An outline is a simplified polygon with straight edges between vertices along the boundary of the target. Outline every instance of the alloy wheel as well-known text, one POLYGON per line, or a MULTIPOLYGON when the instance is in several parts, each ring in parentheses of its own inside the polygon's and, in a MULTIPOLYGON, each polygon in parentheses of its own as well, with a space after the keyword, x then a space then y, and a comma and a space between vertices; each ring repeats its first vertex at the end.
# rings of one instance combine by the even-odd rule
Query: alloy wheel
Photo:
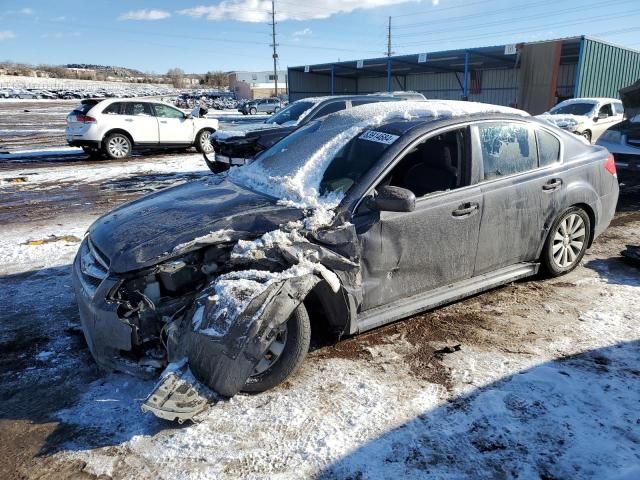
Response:
POLYGON ((130 146, 128 141, 125 137, 121 136, 113 136, 109 141, 107 147, 110 153, 113 157, 120 158, 126 157, 129 153, 130 146))
POLYGON ((211 141, 209 137, 209 132, 206 132, 200 136, 200 146, 203 152, 205 153, 209 153, 214 150, 211 141))
POLYGON ((559 224, 553 238, 552 253, 554 263, 561 268, 566 268, 573 265, 580 256, 580 254, 585 247, 586 232, 585 223, 581 216, 575 213, 571 213, 564 218, 559 224))
POLYGON ((251 376, 253 377, 262 374, 270 368, 280 359, 285 347, 287 339, 287 325, 285 323, 280 326, 275 335, 273 340, 264 356, 255 367, 251 376))

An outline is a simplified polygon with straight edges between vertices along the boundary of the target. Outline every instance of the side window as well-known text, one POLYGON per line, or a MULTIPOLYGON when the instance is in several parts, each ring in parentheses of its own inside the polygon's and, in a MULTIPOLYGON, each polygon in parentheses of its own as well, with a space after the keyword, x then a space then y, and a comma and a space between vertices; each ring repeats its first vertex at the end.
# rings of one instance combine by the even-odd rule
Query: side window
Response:
POLYGON ((606 114, 608 117, 613 115, 612 105, 610 104, 606 104, 602 106, 599 111, 599 115, 604 114, 606 114))
POLYGON ((346 101, 338 101, 336 102, 332 102, 322 107, 313 115, 313 119, 319 118, 327 115, 333 113, 346 109, 346 101))
POLYGON ((514 123, 507 123, 498 122, 479 124, 478 129, 482 150, 482 157, 484 172, 484 180, 489 180, 534 169, 538 166, 536 147, 532 129, 525 125, 514 123))
POLYGON ((160 104, 154 104, 156 115, 157 117, 166 118, 176 118, 180 119, 184 118, 184 114, 180 111, 169 106, 160 104))
POLYGON ((417 145, 407 152, 381 184, 401 187, 411 190, 417 198, 436 192, 451 190, 469 185, 470 169, 468 150, 468 127, 451 131, 432 137, 417 145))
POLYGON ((115 115, 123 114, 123 103, 117 102, 110 105, 104 109, 102 113, 105 114, 117 114, 115 115))
POLYGON ((624 107, 622 103, 621 102, 617 102, 613 104, 614 106, 614 111, 616 115, 623 115, 624 113, 624 107))
POLYGON ((151 110, 150 104, 146 103, 136 102, 128 102, 124 104, 125 108, 124 109, 124 115, 141 116, 152 116, 153 114, 151 110))
POLYGON ((550 165, 560 160, 560 141, 553 135, 541 129, 537 131, 538 148, 539 154, 540 166, 545 166, 550 165))

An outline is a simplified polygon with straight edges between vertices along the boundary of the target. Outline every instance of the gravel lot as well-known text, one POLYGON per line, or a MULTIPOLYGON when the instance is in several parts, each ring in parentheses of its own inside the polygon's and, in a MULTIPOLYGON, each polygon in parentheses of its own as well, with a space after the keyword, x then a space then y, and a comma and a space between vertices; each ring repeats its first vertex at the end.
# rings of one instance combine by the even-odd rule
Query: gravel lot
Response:
POLYGON ((119 374, 104 374, 96 370, 83 339, 70 282, 70 264, 86 228, 98 216, 121 203, 156 190, 209 175, 200 156, 192 152, 137 156, 125 162, 91 161, 77 151, 64 150, 64 118, 75 102, 0 103, 0 153, 49 148, 51 152, 0 154, 0 299, 0 478, 341 478, 640 478, 640 270, 624 263, 619 254, 626 244, 640 243, 640 185, 622 185, 617 217, 584 258, 583 265, 567 276, 551 280, 537 279, 518 282, 338 343, 319 335, 301 373, 280 387, 260 395, 240 395, 217 404, 201 415, 197 424, 177 426, 140 413, 139 405, 154 384, 119 374))

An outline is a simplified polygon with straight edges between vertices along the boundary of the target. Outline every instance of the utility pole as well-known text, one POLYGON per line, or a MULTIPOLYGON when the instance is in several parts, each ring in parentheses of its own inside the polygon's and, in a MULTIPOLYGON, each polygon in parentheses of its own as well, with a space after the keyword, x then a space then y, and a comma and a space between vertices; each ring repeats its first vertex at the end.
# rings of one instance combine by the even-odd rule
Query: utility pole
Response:
POLYGON ((275 0, 272 0, 272 20, 271 24, 272 28, 272 41, 273 43, 269 46, 273 46, 273 56, 272 54, 273 60, 274 72, 275 90, 275 96, 278 97, 278 86, 277 63, 278 56, 277 52, 276 33, 275 25, 276 27, 275 16, 275 0))
POLYGON ((387 51, 385 56, 390 57, 396 52, 392 52, 391 47, 392 36, 391 35, 391 21, 392 17, 390 15, 388 18, 388 24, 387 45, 387 51))

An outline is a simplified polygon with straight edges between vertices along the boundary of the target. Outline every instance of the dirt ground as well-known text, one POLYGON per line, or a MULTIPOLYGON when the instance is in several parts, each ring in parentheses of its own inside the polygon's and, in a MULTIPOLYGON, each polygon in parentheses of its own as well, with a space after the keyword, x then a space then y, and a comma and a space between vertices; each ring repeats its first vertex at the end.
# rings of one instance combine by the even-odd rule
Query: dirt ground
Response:
MULTIPOLYGON (((198 425, 176 426, 142 415, 137 406, 152 384, 117 374, 104 375, 96 369, 84 342, 70 284, 69 265, 85 227, 99 215, 124 202, 159 189, 208 175, 192 152, 138 156, 126 162, 91 161, 80 153, 0 160, 0 222, 6 254, 0 266, 0 456, 0 479, 112 478, 398 478, 405 475, 443 477, 457 463, 462 478, 586 478, 599 471, 570 463, 577 455, 569 447, 580 432, 557 427, 557 447, 550 447, 552 429, 536 431, 537 409, 553 407, 528 404, 526 394, 505 402, 508 411, 545 440, 521 450, 478 421, 471 422, 469 466, 458 457, 465 449, 454 442, 446 451, 447 440, 420 439, 426 429, 437 429, 440 408, 445 404, 458 415, 468 411, 487 386, 518 381, 518 374, 545 365, 563 361, 592 380, 612 385, 620 408, 607 410, 636 428, 613 426, 624 433, 625 440, 611 447, 628 453, 620 462, 631 468, 640 464, 639 410, 627 411, 615 384, 618 378, 609 353, 589 353, 627 344, 637 360, 639 333, 640 270, 625 263, 619 255, 627 244, 637 244, 640 232, 640 185, 622 185, 617 214, 609 229, 597 239, 578 269, 562 278, 523 280, 337 343, 319 337, 300 374, 273 391, 262 395, 240 396, 212 407, 198 425), (410 438, 423 446, 397 447, 400 432, 414 428, 410 438), (186 157, 191 159, 175 172, 165 168, 186 157), (379 458, 383 469, 378 477, 368 469, 379 458), (605 309, 608 300, 615 318, 605 309)), ((61 134, 69 102, 0 104, 0 128, 17 132, 0 138, 0 151, 63 146, 61 134), (27 133, 44 121, 47 129, 27 133)), ((640 365, 623 370, 631 404, 639 403, 640 365)))

